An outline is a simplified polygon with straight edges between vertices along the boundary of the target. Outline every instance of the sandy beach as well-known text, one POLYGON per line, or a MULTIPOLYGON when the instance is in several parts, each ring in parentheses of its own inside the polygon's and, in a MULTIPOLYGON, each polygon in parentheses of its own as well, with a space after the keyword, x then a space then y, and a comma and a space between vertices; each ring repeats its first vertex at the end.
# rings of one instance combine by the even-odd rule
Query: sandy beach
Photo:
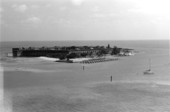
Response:
POLYGON ((133 56, 119 57, 119 61, 113 61, 98 63, 89 64, 75 63, 62 63, 41 59, 43 58, 17 58, 6 61, 2 61, 4 72, 4 80, 5 102, 6 106, 9 106, 11 112, 170 112, 170 74, 170 67, 168 49, 146 49, 138 48, 138 53, 133 56), (152 64, 152 69, 155 74, 153 75, 143 75, 143 71, 148 68, 148 59, 151 58, 152 64), (111 75, 114 81, 110 82, 110 77, 111 75))

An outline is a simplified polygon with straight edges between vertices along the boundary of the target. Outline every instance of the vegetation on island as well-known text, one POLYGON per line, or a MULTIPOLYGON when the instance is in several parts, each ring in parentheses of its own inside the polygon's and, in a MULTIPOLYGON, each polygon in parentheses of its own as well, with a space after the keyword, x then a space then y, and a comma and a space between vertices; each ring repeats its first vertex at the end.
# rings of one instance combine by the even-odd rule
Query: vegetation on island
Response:
POLYGON ((128 54, 131 50, 132 49, 128 49, 120 48, 116 46, 111 47, 109 43, 106 47, 104 46, 67 46, 59 47, 61 46, 48 47, 44 47, 44 46, 40 48, 29 47, 27 48, 21 47, 23 48, 13 48, 13 56, 16 57, 37 57, 42 56, 58 58, 61 60, 67 60, 75 58, 93 57, 102 57, 108 55, 123 55, 128 54))

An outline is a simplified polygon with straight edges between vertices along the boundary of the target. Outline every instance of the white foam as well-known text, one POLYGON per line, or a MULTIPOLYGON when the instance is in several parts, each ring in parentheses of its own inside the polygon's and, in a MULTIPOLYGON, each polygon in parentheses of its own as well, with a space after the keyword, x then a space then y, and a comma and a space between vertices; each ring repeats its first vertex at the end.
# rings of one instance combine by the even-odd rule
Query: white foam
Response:
POLYGON ((79 62, 91 59, 92 58, 76 58, 74 59, 69 59, 72 60, 74 62, 79 62))
POLYGON ((60 59, 58 58, 54 58, 44 57, 40 57, 40 59, 41 59, 49 61, 58 61, 60 59))

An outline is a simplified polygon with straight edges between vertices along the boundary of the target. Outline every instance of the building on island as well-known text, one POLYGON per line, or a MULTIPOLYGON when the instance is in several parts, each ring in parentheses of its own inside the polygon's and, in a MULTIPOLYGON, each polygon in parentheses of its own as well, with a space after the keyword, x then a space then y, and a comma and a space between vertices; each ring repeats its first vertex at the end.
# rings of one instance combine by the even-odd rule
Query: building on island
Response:
POLYGON ((71 46, 65 47, 67 46, 59 47, 61 46, 48 47, 44 47, 36 48, 32 47, 24 48, 25 47, 19 48, 13 48, 12 51, 13 57, 38 57, 42 56, 49 57, 60 58, 61 60, 63 59, 67 59, 83 57, 87 57, 102 56, 107 54, 116 55, 125 55, 123 56, 131 55, 133 50, 134 49, 126 49, 114 47, 112 49, 108 43, 108 45, 107 47, 101 46, 71 46))

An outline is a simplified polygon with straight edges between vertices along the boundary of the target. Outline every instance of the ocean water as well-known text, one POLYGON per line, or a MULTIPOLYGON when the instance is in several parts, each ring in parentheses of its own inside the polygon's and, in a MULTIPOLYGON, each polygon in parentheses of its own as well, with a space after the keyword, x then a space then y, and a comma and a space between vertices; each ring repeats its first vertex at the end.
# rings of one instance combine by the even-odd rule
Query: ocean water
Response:
POLYGON ((10 107, 13 112, 78 112, 152 112, 166 112, 170 111, 170 71, 170 63, 169 40, 143 40, 141 41, 67 41, 45 42, 5 42, 1 43, 0 52, 1 52, 0 57, 1 65, 3 69, 3 87, 5 91, 5 96, 6 104, 10 107), (6 57, 7 53, 11 52, 13 47, 30 47, 53 46, 92 45, 90 46, 99 45, 107 46, 109 44, 112 46, 116 46, 126 48, 131 48, 135 50, 135 56, 119 57, 118 61, 107 62, 91 64, 84 64, 74 63, 72 64, 55 62, 51 60, 45 60, 42 58, 18 58, 6 57), (151 59, 151 67, 155 74, 153 75, 144 75, 142 72, 148 68, 149 59, 151 59), (113 82, 110 82, 110 76, 113 76, 113 82), (85 70, 81 69, 85 65, 85 70))
POLYGON ((109 43, 111 47, 116 46, 121 47, 136 48, 152 48, 165 49, 169 49, 169 40, 125 40, 119 41, 121 40, 109 41, 110 40, 97 41, 93 40, 95 41, 26 41, 6 42, 0 42, 0 49, 1 53, 6 52, 11 52, 11 48, 16 47, 40 47, 45 46, 49 47, 54 46, 80 46, 85 45, 94 46, 98 45, 103 46, 101 45, 107 46, 109 43))

